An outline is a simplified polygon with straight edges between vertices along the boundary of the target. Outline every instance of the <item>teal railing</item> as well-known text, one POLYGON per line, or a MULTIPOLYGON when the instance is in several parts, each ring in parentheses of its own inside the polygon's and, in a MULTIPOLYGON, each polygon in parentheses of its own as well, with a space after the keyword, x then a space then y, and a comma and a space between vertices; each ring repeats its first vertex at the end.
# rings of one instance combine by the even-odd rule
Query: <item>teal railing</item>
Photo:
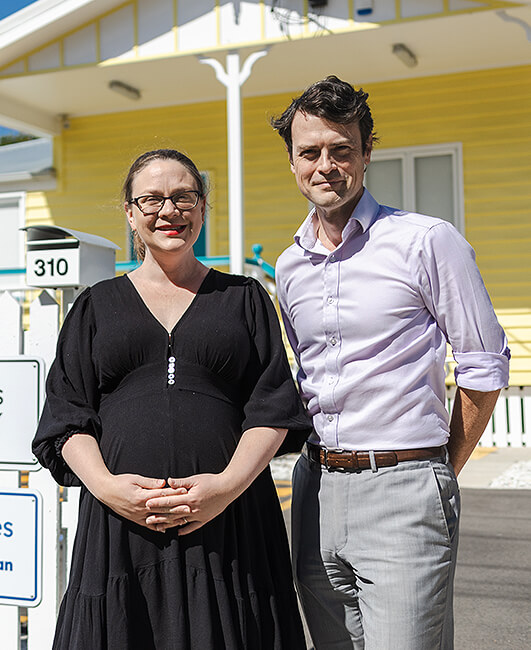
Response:
MULTIPOLYGON (((263 259, 261 255, 263 248, 259 243, 252 246, 253 258, 245 258, 245 263, 261 267, 267 276, 274 279, 275 275, 274 267, 263 259)), ((230 256, 210 256, 208 257, 198 257, 198 260, 208 266, 228 266, 230 263, 230 256)), ((139 265, 139 261, 128 261, 126 262, 116 262, 116 271, 122 273, 132 271, 139 265)), ((0 276, 10 276, 25 275, 27 269, 23 268, 6 268, 0 270, 0 276)))

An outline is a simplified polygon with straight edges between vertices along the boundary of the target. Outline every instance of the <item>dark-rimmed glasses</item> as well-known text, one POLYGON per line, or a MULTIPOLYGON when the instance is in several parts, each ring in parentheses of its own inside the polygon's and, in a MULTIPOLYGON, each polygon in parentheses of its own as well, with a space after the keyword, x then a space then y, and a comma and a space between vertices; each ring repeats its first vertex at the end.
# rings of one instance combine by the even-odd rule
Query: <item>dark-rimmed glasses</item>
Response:
POLYGON ((167 197, 156 195, 143 195, 132 199, 128 202, 137 206, 143 214, 149 215, 159 213, 168 198, 178 210, 190 210, 196 207, 201 197, 200 192, 191 190, 186 192, 176 194, 167 197))

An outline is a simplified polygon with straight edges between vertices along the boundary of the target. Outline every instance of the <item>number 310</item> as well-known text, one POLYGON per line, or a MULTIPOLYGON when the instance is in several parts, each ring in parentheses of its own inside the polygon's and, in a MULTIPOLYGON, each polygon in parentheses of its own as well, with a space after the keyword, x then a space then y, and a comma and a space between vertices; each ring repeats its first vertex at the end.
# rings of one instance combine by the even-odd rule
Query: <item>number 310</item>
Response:
POLYGON ((42 277, 48 271, 50 276, 58 275, 63 276, 68 273, 68 263, 66 259, 60 258, 56 260, 53 258, 46 261, 40 258, 35 260, 35 276, 42 277), (45 268, 48 264, 49 269, 45 268))

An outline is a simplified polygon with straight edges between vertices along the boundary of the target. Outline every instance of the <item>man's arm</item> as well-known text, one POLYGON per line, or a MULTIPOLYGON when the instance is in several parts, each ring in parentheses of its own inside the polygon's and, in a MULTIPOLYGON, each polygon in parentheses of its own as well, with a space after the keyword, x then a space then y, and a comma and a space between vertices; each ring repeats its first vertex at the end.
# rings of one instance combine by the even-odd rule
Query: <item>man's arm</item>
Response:
POLYGON ((473 451, 486 427, 495 406, 500 390, 484 392, 458 387, 455 398, 450 425, 450 437, 448 443, 449 459, 458 475, 473 451))

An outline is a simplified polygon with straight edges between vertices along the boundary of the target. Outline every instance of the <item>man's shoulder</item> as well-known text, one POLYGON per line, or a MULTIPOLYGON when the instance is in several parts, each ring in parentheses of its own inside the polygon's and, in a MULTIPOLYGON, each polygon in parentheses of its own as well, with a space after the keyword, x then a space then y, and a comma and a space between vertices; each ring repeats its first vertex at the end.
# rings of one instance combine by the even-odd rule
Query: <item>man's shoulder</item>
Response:
POLYGON ((425 232, 437 226, 442 225, 451 226, 449 222, 441 218, 399 209, 382 205, 381 208, 378 221, 382 222, 386 221, 391 226, 396 225, 402 227, 406 225, 415 231, 425 232))
POLYGON ((373 234, 377 235, 375 242, 390 238, 399 245, 406 246, 408 251, 412 251, 411 247, 422 247, 428 242, 459 242, 463 239, 458 230, 448 221, 441 218, 394 208, 382 205, 378 218, 373 225, 375 229, 373 234))
POLYGON ((282 275, 290 269, 296 263, 303 258, 303 250, 297 243, 293 243, 281 253, 276 262, 276 274, 282 275))

